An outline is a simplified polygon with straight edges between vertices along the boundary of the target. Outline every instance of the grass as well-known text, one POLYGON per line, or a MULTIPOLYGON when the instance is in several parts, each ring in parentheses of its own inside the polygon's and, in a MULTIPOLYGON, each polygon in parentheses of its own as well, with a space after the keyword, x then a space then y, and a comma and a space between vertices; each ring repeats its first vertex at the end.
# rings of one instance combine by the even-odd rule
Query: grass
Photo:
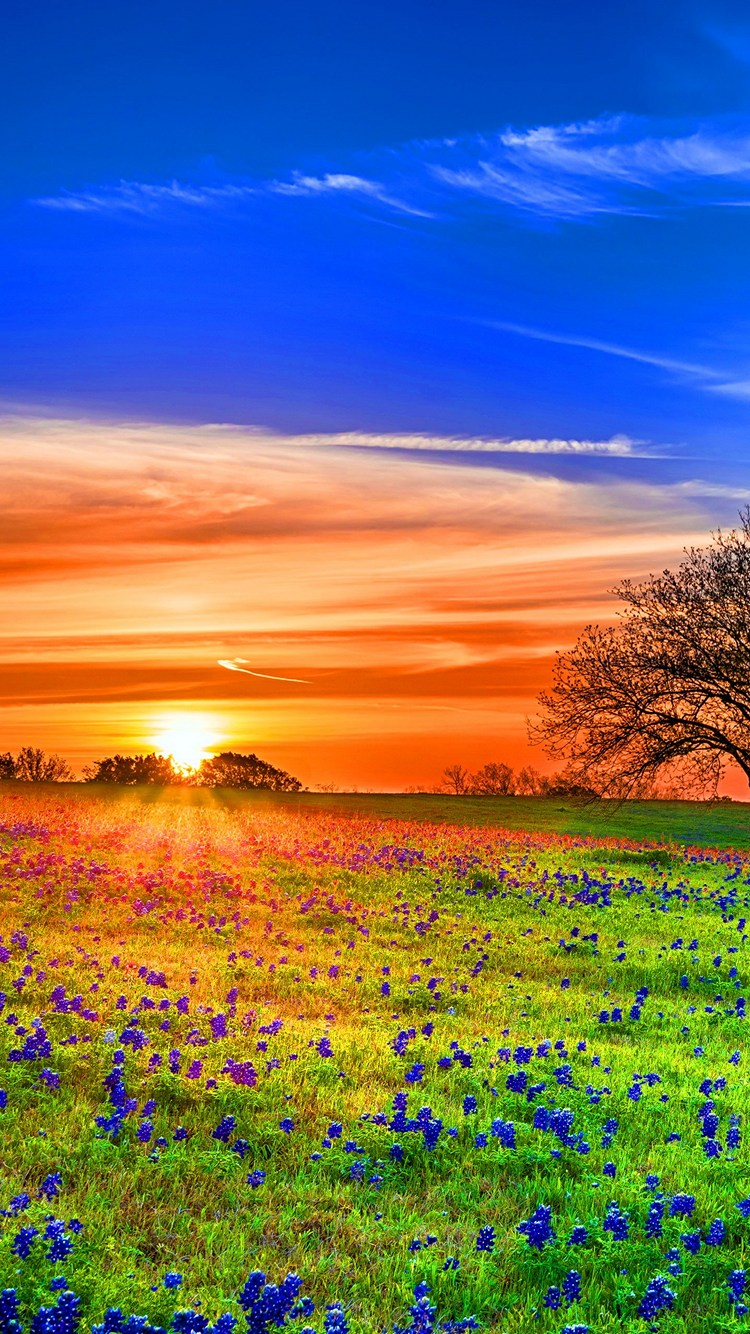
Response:
MULTIPOLYGON (((662 1274, 670 1292, 657 1320, 664 1331, 737 1330, 747 1323, 726 1284, 750 1248, 750 1222, 736 1206, 750 1194, 744 1126, 750 1103, 744 1060, 748 901, 747 806, 636 802, 613 812, 543 800, 312 794, 286 797, 183 789, 130 791, 3 784, 0 790, 0 1084, 8 1098, 0 1120, 0 1287, 16 1289, 22 1325, 57 1300, 55 1276, 78 1296, 83 1330, 115 1307, 167 1329, 177 1309, 194 1312, 177 1326, 193 1331, 227 1313, 246 1321, 238 1297, 252 1269, 276 1284, 296 1270, 315 1309, 288 1315, 289 1330, 344 1330, 325 1307, 340 1301, 351 1334, 399 1327, 421 1333, 474 1319, 478 1328, 511 1334, 588 1326, 593 1334, 649 1329, 641 1304, 651 1280, 662 1274), (534 1248, 517 1228, 541 1206, 550 1207, 554 1237, 534 1248), (555 1292, 571 1269, 581 1274, 581 1299, 554 1308, 555 1292), (428 1283, 432 1318, 410 1313, 418 1283, 428 1283), (57 1224, 72 1248, 61 1260, 48 1259, 57 1224), (628 1221, 623 1241, 611 1233, 613 1200, 628 1221), (18 1254, 21 1228, 36 1228, 25 1259, 18 1254), (568 1130, 538 1109, 573 1113, 568 1130), (684 1193, 695 1201, 691 1218, 675 1212, 684 1193), (492 1228, 492 1250, 477 1251, 477 1236, 492 1228), (567 1244, 577 1224, 588 1229, 584 1244, 567 1244), (656 1202, 661 1235, 647 1234, 656 1202), (168 1271, 184 1276, 175 1290, 164 1287, 168 1271), (697 1255, 680 1238, 700 1232, 697 1255), (225 1140, 213 1132, 232 1116, 225 1140)), ((274 1328, 256 1302, 249 1330, 274 1328)))
MULTIPOLYGON (((643 801, 586 803, 573 799, 530 797, 482 797, 427 794, 313 793, 278 793, 180 787, 162 789, 154 786, 130 788, 79 783, 47 786, 50 795, 65 794, 65 801, 88 801, 94 793, 100 801, 136 800, 181 805, 208 805, 248 811, 273 809, 286 812, 333 813, 347 816, 554 833, 603 838, 621 838, 654 843, 750 848, 750 802, 643 801)), ((6 782, 1 789, 22 794, 27 785, 6 782)))

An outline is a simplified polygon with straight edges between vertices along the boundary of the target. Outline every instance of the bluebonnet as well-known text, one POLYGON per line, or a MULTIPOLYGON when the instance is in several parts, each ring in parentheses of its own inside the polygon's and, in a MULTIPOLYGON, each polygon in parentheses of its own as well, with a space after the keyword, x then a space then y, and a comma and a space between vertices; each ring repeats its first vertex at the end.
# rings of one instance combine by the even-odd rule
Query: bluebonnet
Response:
POLYGON ((518 1232, 525 1235, 530 1246, 541 1250, 548 1241, 554 1241, 555 1235, 552 1225, 552 1214, 551 1207, 546 1205, 540 1205, 527 1220, 523 1220, 517 1227, 518 1232))
POLYGON ((566 1274, 563 1280, 562 1287, 564 1298, 569 1305, 580 1299, 581 1295, 581 1277, 578 1271, 574 1270, 570 1270, 566 1274))
POLYGON ((573 1227, 567 1245, 584 1245, 588 1239, 588 1230, 584 1225, 578 1224, 573 1227))
POLYGON ((725 1224, 721 1218, 715 1218, 711 1224, 705 1238, 705 1244, 711 1246, 717 1246, 722 1244, 725 1238, 725 1224))
POLYGON ((489 1252, 493 1251, 495 1244, 495 1229, 490 1225, 485 1225, 480 1230, 476 1240, 476 1250, 480 1252, 489 1252))
POLYGON ((493 1137, 498 1139, 504 1148, 516 1149, 515 1128, 513 1122, 505 1122, 501 1118, 497 1118, 492 1123, 490 1132, 493 1137))
POLYGON ((603 1223, 604 1230, 610 1231, 614 1241, 620 1241, 627 1240, 629 1233, 628 1220, 627 1215, 621 1212, 618 1203, 613 1200, 608 1206, 603 1223))
POLYGON ((741 1301, 745 1289, 747 1278, 745 1270, 738 1269, 730 1272, 727 1279, 729 1290, 729 1301, 731 1305, 739 1304, 744 1305, 741 1301))
POLYGON ((684 1193, 677 1193, 671 1198, 669 1214, 673 1217, 690 1217, 694 1211, 695 1207, 695 1197, 684 1193))
POLYGON ((51 1220, 45 1230, 45 1238, 52 1243, 47 1252, 47 1259, 51 1262, 56 1262, 65 1258, 70 1254, 73 1248, 72 1241, 65 1234, 65 1223, 59 1220, 51 1220))
POLYGON ((279 1285, 266 1283, 266 1274, 260 1271, 254 1271, 249 1276, 239 1296, 238 1300, 246 1315, 248 1334, 266 1334, 270 1325, 283 1325, 298 1297, 302 1281, 296 1273, 289 1273, 279 1285))
POLYGON ((261 1186, 266 1181, 266 1173, 264 1170, 256 1169, 247 1176, 247 1184, 254 1188, 261 1186))
POLYGON ((170 1271, 165 1274, 163 1282, 165 1289, 172 1290, 181 1286, 183 1282, 183 1275, 175 1271, 170 1271))
POLYGON ((341 1303, 335 1303, 327 1306, 324 1316, 324 1326, 325 1334, 348 1334, 348 1323, 341 1303))
POLYGON ((697 1254, 701 1245, 701 1234, 699 1230, 688 1233, 682 1234, 680 1238, 682 1244, 686 1251, 691 1254, 697 1254))
POLYGON ((662 1223, 665 1207, 665 1203, 663 1199, 655 1199, 650 1203, 644 1227, 644 1233, 647 1238, 662 1236, 662 1223))
POLYGON ((62 1175, 59 1171, 47 1175, 40 1185, 37 1198, 44 1198, 48 1200, 52 1200, 56 1197, 62 1184, 62 1175))
POLYGON ((562 1304, 562 1298, 560 1288, 556 1286, 550 1286, 547 1291, 544 1298, 544 1306, 549 1309, 556 1310, 560 1308, 562 1304))
POLYGON ((662 1310, 672 1308, 676 1299, 674 1291, 669 1287, 667 1280, 663 1275, 656 1275, 649 1283, 638 1309, 639 1317, 652 1322, 662 1310))
POLYGON ((15 1236, 11 1249, 13 1254, 24 1260, 28 1258, 34 1241, 38 1234, 38 1229, 31 1227, 23 1227, 15 1236))

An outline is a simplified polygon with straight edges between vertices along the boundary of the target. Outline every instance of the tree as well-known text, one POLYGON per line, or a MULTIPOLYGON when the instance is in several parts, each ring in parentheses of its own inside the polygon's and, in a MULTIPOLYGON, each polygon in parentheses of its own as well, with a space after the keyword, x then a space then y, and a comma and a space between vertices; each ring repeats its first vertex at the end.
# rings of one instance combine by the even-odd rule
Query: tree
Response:
POLYGON ((10 780, 16 777, 16 763, 14 758, 10 751, 0 755, 0 780, 10 780))
POLYGON ((461 764, 453 764, 444 769, 441 781, 440 787, 455 795, 466 794, 469 790, 470 774, 461 764))
POLYGON ((549 756, 569 759, 569 773, 602 796, 626 797, 658 780, 679 781, 682 794, 714 795, 727 762, 735 762, 750 782, 750 507, 740 513, 740 528, 714 534, 710 547, 687 549, 679 567, 634 583, 626 579, 611 590, 622 605, 614 626, 587 625, 572 650, 557 654, 551 690, 540 695, 541 715, 530 724, 530 740, 544 745, 549 756))
POLYGON ((514 785, 515 793, 520 796, 528 796, 541 795, 546 789, 547 779, 532 766, 526 766, 521 768, 515 778, 514 785))
POLYGON ((224 752, 202 763, 197 772, 195 780, 199 786, 228 787, 243 789, 262 789, 286 792, 300 791, 302 787, 300 780, 260 759, 254 754, 247 755, 231 752, 224 752))
POLYGON ((489 762, 482 767, 470 778, 470 791, 476 795, 509 795, 513 790, 514 771, 510 766, 502 762, 489 762))
POLYGON ((148 784, 166 785, 183 782, 182 777, 172 764, 171 758, 154 753, 145 755, 125 756, 118 754, 101 760, 83 769, 84 778, 88 782, 111 783, 125 785, 148 784))
MULTIPOLYGON (((57 754, 48 755, 40 748, 26 746, 21 749, 13 762, 15 772, 6 776, 27 782, 58 782, 72 780, 74 775, 66 761, 57 754)), ((3 756, 3 768, 6 761, 13 757, 3 756)))

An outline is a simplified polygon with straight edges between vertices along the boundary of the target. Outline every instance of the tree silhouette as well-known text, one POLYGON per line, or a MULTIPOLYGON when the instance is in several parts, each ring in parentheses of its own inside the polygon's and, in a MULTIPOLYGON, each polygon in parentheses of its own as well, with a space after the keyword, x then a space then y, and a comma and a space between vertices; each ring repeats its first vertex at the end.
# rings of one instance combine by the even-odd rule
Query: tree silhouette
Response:
POLYGON ((440 786, 455 795, 460 795, 468 793, 470 789, 470 776, 469 771, 459 764, 453 764, 446 767, 443 773, 440 786))
POLYGON ((683 794, 714 794, 727 762, 737 763, 750 783, 750 507, 740 513, 741 526, 727 533, 717 532, 710 547, 688 550, 676 571, 666 570, 637 584, 625 579, 611 591, 623 604, 613 627, 587 626, 572 649, 557 656, 552 689, 539 697, 542 715, 530 724, 530 740, 544 745, 549 756, 565 757, 579 782, 605 796, 626 797, 660 778, 679 776, 683 794))
POLYGON ((48 754, 40 748, 28 746, 21 748, 15 759, 8 753, 0 757, 0 777, 11 778, 26 782, 57 782, 72 780, 74 775, 66 761, 57 754, 48 754))
POLYGON ((514 790, 513 784, 514 772, 511 766, 502 762, 489 762, 482 767, 470 778, 469 789, 472 794, 481 795, 510 795, 514 790))
POLYGON ((110 783, 126 785, 148 784, 163 785, 179 783, 185 780, 174 767, 171 758, 153 753, 145 755, 125 756, 118 754, 103 759, 84 768, 83 773, 86 782, 110 783))
POLYGON ((299 791, 302 787, 300 780, 260 759, 254 754, 245 755, 233 752, 223 752, 216 756, 204 761, 196 773, 196 781, 200 786, 229 787, 243 789, 262 789, 285 792, 299 791))

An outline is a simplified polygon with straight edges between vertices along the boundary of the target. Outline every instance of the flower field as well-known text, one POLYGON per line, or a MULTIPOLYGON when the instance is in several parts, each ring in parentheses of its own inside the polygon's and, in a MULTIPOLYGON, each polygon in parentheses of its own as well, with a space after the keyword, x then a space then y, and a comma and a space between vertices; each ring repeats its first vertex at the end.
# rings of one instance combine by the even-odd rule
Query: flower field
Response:
POLYGON ((0 798, 0 1334, 144 1334, 261 1333, 282 1327, 296 1334, 458 1331, 720 1331, 750 1328, 750 1162, 747 1151, 746 1004, 750 853, 286 809, 189 805, 14 790, 0 798))

